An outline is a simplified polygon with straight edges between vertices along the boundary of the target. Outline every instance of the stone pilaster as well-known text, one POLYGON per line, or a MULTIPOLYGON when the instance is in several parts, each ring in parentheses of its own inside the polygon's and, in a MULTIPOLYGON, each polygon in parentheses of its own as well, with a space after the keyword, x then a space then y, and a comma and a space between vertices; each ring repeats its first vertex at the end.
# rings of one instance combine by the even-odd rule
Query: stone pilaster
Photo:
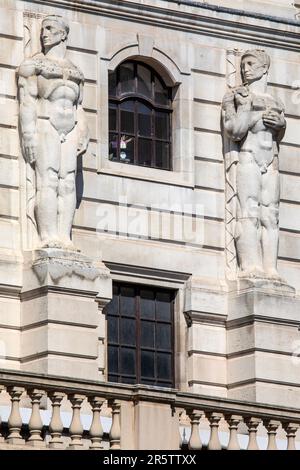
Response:
POLYGON ((184 312, 187 324, 187 353, 188 357, 186 365, 189 390, 198 393, 225 397, 227 396, 226 381, 226 332, 225 326, 226 316, 226 294, 225 287, 220 284, 208 285, 201 279, 196 277, 192 277, 187 284, 185 294, 185 301, 184 312))

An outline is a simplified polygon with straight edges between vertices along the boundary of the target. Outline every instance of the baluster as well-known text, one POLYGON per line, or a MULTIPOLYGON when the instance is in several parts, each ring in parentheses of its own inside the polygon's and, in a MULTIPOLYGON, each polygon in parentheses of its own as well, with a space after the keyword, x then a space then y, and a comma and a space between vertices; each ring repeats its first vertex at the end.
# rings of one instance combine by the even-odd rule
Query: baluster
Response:
POLYGON ((10 386, 6 388, 11 398, 11 410, 10 415, 8 421, 8 426, 9 434, 7 440, 8 443, 16 445, 25 444, 25 440, 21 436, 20 432, 22 427, 22 419, 20 413, 20 408, 19 404, 21 396, 25 389, 21 387, 10 386))
POLYGON ((73 411, 72 419, 69 430, 70 435, 71 439, 71 443, 69 444, 69 448, 74 450, 78 449, 82 449, 83 444, 82 440, 83 428, 80 417, 80 410, 85 397, 84 395, 76 394, 72 394, 68 396, 68 397, 71 402, 73 411))
POLYGON ((28 426, 29 426, 30 436, 27 442, 28 445, 42 447, 46 445, 42 438, 41 433, 43 425, 40 414, 40 403, 41 399, 45 393, 41 390, 36 389, 28 390, 28 394, 31 399, 32 406, 32 410, 31 415, 28 426))
POLYGON ((292 423, 285 423, 284 422, 283 427, 286 432, 287 436, 287 450, 296 450, 295 441, 296 433, 299 427, 299 424, 290 422, 292 423))
MULTIPOLYGON (((183 442, 183 438, 181 437, 180 428, 180 422, 181 416, 184 412, 184 409, 182 408, 174 407, 173 410, 173 414, 177 427, 178 445, 178 447, 177 447, 179 450, 182 449, 183 442)), ((176 447, 173 448, 176 449, 176 447)))
POLYGON ((212 412, 214 413, 209 413, 207 416, 210 423, 211 430, 210 439, 208 445, 208 450, 221 450, 222 448, 219 438, 218 432, 219 422, 222 418, 222 414, 212 412))
POLYGON ((121 427, 120 418, 121 406, 121 402, 117 400, 113 400, 109 401, 109 403, 110 408, 111 406, 112 412, 112 424, 109 435, 110 447, 110 449, 114 450, 122 448, 121 447, 121 427))
POLYGON ((269 419, 271 420, 268 420, 264 421, 264 426, 266 427, 268 434, 268 443, 267 450, 278 450, 277 446, 276 439, 277 430, 280 425, 280 422, 275 420, 269 419))
MULTIPOLYGON (((2 434, 2 419, 0 414, 0 443, 4 441, 4 438, 2 434)), ((5 390, 4 389, 4 386, 0 385, 0 393, 1 395, 1 391, 5 390)))
POLYGON ((242 416, 238 415, 226 415, 226 417, 225 418, 228 424, 230 433, 229 441, 227 446, 227 450, 240 450, 240 447, 238 439, 238 427, 239 423, 243 420, 242 416))
POLYGON ((188 448, 191 450, 201 450, 202 448, 202 442, 200 436, 199 424, 201 417, 203 414, 203 412, 191 409, 192 410, 187 410, 187 413, 190 419, 191 425, 191 433, 190 438, 188 444, 188 448))
POLYGON ((60 409, 61 403, 65 395, 64 393, 58 392, 52 392, 48 394, 52 404, 52 414, 51 421, 49 425, 49 430, 51 435, 51 439, 49 444, 49 448, 57 449, 61 449, 65 446, 62 439, 63 425, 60 414, 60 409))
POLYGON ((90 446, 90 449, 102 449, 101 443, 103 435, 103 430, 101 422, 100 415, 101 408, 105 400, 99 397, 89 397, 88 400, 92 408, 93 416, 91 425, 89 433, 92 443, 90 446))
POLYGON ((4 438, 2 434, 2 419, 0 414, 0 443, 4 441, 4 438))
POLYGON ((257 429, 261 421, 259 418, 250 417, 245 419, 245 422, 248 427, 249 436, 249 440, 247 450, 259 450, 259 448, 257 442, 257 438, 256 433, 257 435, 257 429))

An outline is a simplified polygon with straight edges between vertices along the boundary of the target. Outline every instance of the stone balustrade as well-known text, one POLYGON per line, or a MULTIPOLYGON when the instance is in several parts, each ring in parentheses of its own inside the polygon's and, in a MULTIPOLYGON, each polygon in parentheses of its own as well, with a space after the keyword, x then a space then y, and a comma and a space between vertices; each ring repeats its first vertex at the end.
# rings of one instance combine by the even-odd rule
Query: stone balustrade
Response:
MULTIPOLYGON (((250 450, 263 449, 274 450, 278 449, 278 441, 288 450, 296 449, 296 433, 300 426, 300 410, 204 396, 167 389, 108 383, 97 383, 90 381, 77 381, 58 377, 3 370, 0 373, 0 410, 9 408, 8 419, 0 419, 0 448, 20 448, 19 446, 40 449, 72 449, 76 450, 127 449, 122 444, 122 432, 130 432, 130 426, 121 426, 123 405, 142 402, 167 405, 174 420, 175 426, 182 431, 178 433, 178 449, 202 450, 205 446, 208 450, 239 450, 244 447, 250 450), (68 425, 62 421, 63 410, 69 408, 70 421, 68 425), (83 427, 82 415, 89 415, 90 428, 83 427), (109 422, 109 429, 104 432, 103 425, 103 411, 109 422), (29 413, 30 419, 23 420, 24 406, 29 413), (224 446, 219 437, 225 433, 227 442, 224 446), (206 442, 201 442, 205 433, 208 437, 206 442), (241 444, 242 440, 247 440, 247 446, 241 444), (266 445, 261 445, 262 435, 266 445), (45 412, 49 418, 45 421, 45 412)), ((149 431, 145 422, 145 434, 149 431)))

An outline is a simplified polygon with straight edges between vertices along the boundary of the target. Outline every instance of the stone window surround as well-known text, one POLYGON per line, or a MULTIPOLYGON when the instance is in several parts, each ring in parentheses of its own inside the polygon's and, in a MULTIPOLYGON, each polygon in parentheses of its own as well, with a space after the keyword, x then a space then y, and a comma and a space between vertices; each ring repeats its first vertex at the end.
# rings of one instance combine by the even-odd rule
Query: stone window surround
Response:
POLYGON ((145 180, 186 187, 194 188, 194 159, 193 136, 194 132, 193 123, 193 91, 191 71, 185 65, 177 64, 163 51, 154 46, 152 38, 137 36, 137 43, 131 43, 120 47, 100 58, 100 107, 98 155, 97 169, 99 173, 145 180), (172 125, 172 171, 142 167, 109 161, 108 154, 109 137, 108 108, 109 101, 108 90, 108 72, 114 70, 122 61, 136 59, 149 65, 163 78, 167 86, 174 88, 172 125))
MULTIPOLYGON (((126 265, 104 261, 105 265, 109 268, 112 278, 112 282, 140 285, 147 287, 158 287, 166 289, 172 289, 176 290, 174 306, 174 375, 175 388, 186 388, 187 381, 186 372, 186 355, 187 345, 185 344, 186 338, 186 328, 187 326, 184 314, 183 315, 186 283, 190 278, 190 274, 177 272, 175 273, 167 271, 126 265)), ((105 380, 107 380, 108 361, 107 353, 105 353, 105 380)), ((107 351, 107 323, 105 329, 104 349, 107 351)))
POLYGON ((175 364, 175 350, 174 345, 175 341, 174 322, 174 310, 175 298, 177 291, 172 290, 150 285, 127 283, 113 281, 113 299, 116 295, 119 300, 115 305, 114 313, 108 310, 105 311, 105 316, 110 318, 110 321, 118 331, 120 340, 112 339, 108 339, 109 324, 107 322, 107 341, 108 345, 107 356, 109 361, 109 348, 118 349, 119 363, 117 369, 112 371, 107 368, 109 382, 120 383, 127 384, 126 378, 133 380, 135 384, 143 384, 151 386, 155 386, 167 388, 174 388, 175 380, 174 368, 175 364), (170 296, 169 306, 171 314, 169 319, 153 317, 143 316, 141 301, 143 288, 149 290, 154 296, 152 303, 156 312, 156 296, 163 288, 163 292, 168 292, 170 296), (133 289, 134 293, 134 315, 122 312, 120 305, 121 299, 125 300, 126 296, 122 293, 124 289, 133 289), (134 353, 134 371, 124 373, 121 364, 124 351, 134 353), (170 374, 166 373, 163 377, 158 375, 158 366, 159 362, 158 357, 162 353, 170 358, 170 374), (149 354, 153 354, 153 374, 151 376, 143 374, 143 363, 142 359, 143 353, 149 354), (153 326, 153 342, 152 346, 143 344, 143 326, 153 326), (164 326, 170 327, 170 342, 163 337, 164 342, 163 346, 157 344, 157 332, 164 326), (122 332, 123 328, 128 321, 135 325, 135 331, 131 331, 130 338, 134 337, 135 341, 131 343, 122 337, 122 332))

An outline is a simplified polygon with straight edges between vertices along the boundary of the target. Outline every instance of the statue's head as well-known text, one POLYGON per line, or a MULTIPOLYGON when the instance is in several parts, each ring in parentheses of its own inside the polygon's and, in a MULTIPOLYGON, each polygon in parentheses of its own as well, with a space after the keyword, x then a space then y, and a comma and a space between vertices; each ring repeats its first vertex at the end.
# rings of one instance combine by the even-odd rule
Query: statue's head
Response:
POLYGON ((43 47, 46 51, 50 49, 54 46, 64 41, 66 41, 69 33, 69 26, 65 20, 61 16, 57 15, 49 15, 44 18, 42 22, 41 33, 41 39, 43 47))
POLYGON ((267 74, 270 66, 270 58, 268 54, 264 50, 258 49, 254 49, 252 50, 248 50, 242 55, 241 60, 241 74, 244 83, 252 84, 251 83, 260 79, 263 75, 267 74))

